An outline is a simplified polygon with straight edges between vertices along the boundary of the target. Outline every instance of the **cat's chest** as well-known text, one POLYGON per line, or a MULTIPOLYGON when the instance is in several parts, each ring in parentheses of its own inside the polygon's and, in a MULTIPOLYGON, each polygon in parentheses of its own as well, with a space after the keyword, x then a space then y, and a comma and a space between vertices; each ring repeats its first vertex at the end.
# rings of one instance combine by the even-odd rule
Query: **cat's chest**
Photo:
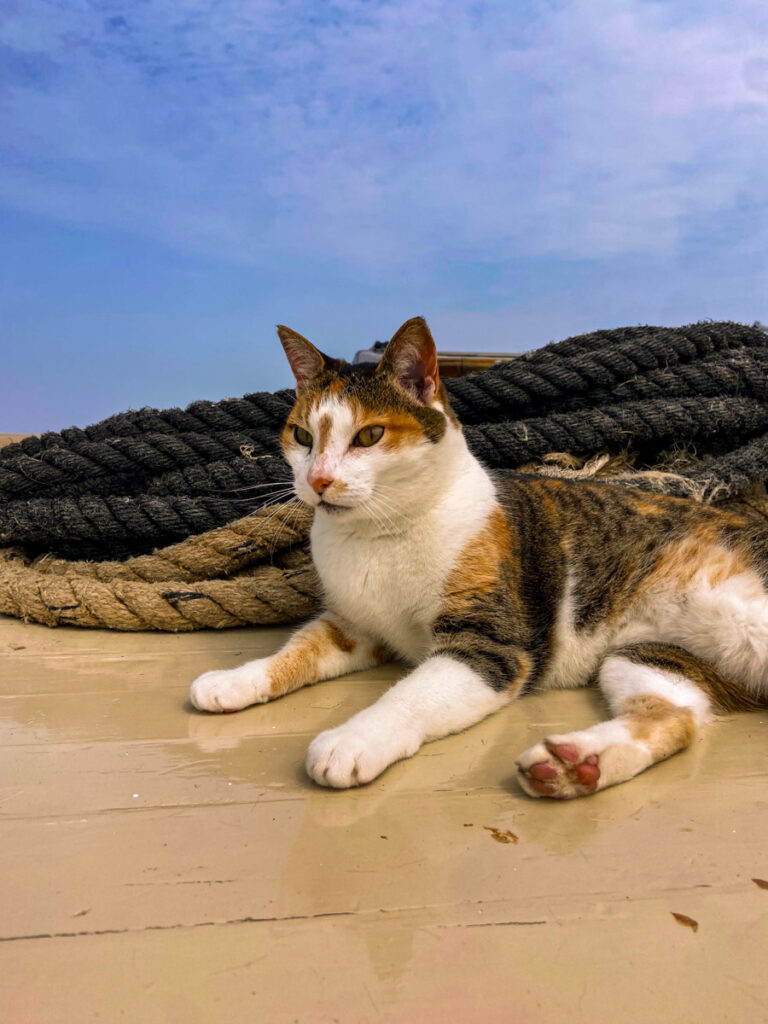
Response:
POLYGON ((423 657, 430 642, 431 628, 440 610, 443 583, 450 567, 450 559, 428 538, 390 538, 375 540, 313 529, 312 542, 313 559, 320 575, 329 607, 363 631, 379 638, 401 655, 415 661, 423 657))

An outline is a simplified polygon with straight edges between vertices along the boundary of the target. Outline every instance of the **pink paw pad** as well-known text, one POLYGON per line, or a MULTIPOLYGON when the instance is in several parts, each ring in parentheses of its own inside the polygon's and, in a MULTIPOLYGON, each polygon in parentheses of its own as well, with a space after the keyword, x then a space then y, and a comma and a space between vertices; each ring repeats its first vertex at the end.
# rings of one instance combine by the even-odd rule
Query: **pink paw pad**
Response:
POLYGON ((588 757, 582 762, 573 766, 573 773, 580 783, 590 788, 596 784, 600 777, 599 759, 597 755, 593 754, 588 757))
POLYGON ((569 744, 558 744, 548 745, 550 750, 560 760, 565 763, 574 764, 580 761, 580 754, 575 745, 569 744))
POLYGON ((556 768, 547 762, 539 762, 531 766, 528 770, 528 775, 531 786, 539 793, 546 796, 551 796, 556 794, 556 787, 551 784, 551 780, 555 780, 559 774, 556 768))
POLYGON ((598 787, 601 774, 598 754, 591 754, 585 757, 574 743, 556 743, 545 740, 544 743, 552 759, 545 761, 537 761, 522 769, 528 787, 540 795, 558 799, 566 799, 594 792, 598 787))
POLYGON ((555 779, 558 773, 554 766, 546 762, 540 762, 530 766, 529 773, 531 777, 539 781, 545 781, 555 779))
POLYGON ((599 758, 597 754, 593 754, 583 757, 575 744, 563 743, 550 743, 545 740, 546 745, 550 751, 562 764, 567 774, 582 787, 590 792, 596 789, 600 776, 599 758))

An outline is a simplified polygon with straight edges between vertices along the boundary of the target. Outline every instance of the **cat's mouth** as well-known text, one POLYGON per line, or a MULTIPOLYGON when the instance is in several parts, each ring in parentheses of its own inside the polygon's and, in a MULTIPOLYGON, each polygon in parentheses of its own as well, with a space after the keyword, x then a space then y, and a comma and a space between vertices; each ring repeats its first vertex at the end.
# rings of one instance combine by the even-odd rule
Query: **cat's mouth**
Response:
POLYGON ((318 508, 321 508, 325 511, 333 514, 343 512, 349 510, 350 506, 331 503, 325 499, 321 498, 317 505, 318 508))

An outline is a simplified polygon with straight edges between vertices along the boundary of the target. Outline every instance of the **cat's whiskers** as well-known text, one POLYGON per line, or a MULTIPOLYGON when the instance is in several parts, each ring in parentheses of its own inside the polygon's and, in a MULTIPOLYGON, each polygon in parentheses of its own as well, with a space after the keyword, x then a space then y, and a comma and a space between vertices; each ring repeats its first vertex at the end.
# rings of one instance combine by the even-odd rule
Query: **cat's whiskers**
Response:
POLYGON ((384 494, 376 492, 376 497, 381 506, 389 511, 393 515, 398 517, 409 523, 412 522, 412 517, 405 512, 399 505, 397 505, 389 499, 384 494))
POLYGON ((391 528, 392 533, 402 533, 412 522, 412 518, 405 513, 390 501, 382 494, 378 491, 370 497, 370 501, 374 506, 379 514, 385 517, 391 528))
POLYGON ((239 498, 229 499, 232 504, 243 504, 247 503, 253 505, 258 502, 257 509, 266 507, 280 501, 284 498, 293 493, 293 488, 285 488, 278 492, 273 492, 269 494, 255 495, 249 498, 239 498))
POLYGON ((285 501, 286 494, 262 505, 250 514, 253 518, 258 515, 266 509, 273 509, 264 518, 264 524, 266 525, 279 514, 280 510, 298 500, 298 497, 285 501))
POLYGON ((266 489, 281 486, 293 486, 293 480, 288 478, 285 479, 259 483, 239 488, 232 488, 226 489, 226 493, 243 493, 249 491, 261 489, 266 489))
POLYGON ((375 523, 385 536, 397 536, 403 533, 407 527, 407 523, 399 526, 379 503, 374 502, 372 495, 370 498, 361 503, 361 507, 375 523))
POLYGON ((268 500, 280 495, 291 494, 295 494, 295 489, 292 484, 289 486, 284 486, 278 491, 271 492, 253 497, 256 500, 261 500, 263 499, 268 500))
MULTIPOLYGON (((262 519, 262 528, 269 527, 276 518, 277 520, 281 512, 286 511, 293 503, 299 500, 295 498, 286 502, 281 501, 273 503, 275 507, 262 519)), ((285 525, 285 520, 273 535, 268 554, 272 558, 285 525)), ((253 515, 257 515, 262 509, 254 511, 253 515)), ((263 508, 268 508, 271 506, 263 506, 263 508)))
POLYGON ((399 532, 392 518, 384 507, 379 503, 375 503, 372 498, 369 502, 369 508, 375 511, 379 521, 386 527, 388 532, 393 534, 399 532))
POLYGON ((380 517, 370 501, 371 500, 364 500, 360 505, 361 508, 383 535, 390 535, 391 532, 386 523, 380 517))
POLYGON ((288 501, 278 503, 275 508, 265 519, 265 524, 270 522, 277 517, 281 512, 285 512, 285 517, 273 537, 269 552, 270 558, 273 556, 281 538, 285 530, 294 525, 299 514, 305 504, 297 497, 288 501))
POLYGON ((276 543, 285 528, 294 528, 299 516, 307 507, 306 503, 297 497, 287 504, 287 513, 281 529, 277 534, 276 543))
POLYGON ((386 483, 378 482, 375 488, 375 496, 393 508, 394 511, 410 520, 411 519, 399 503, 396 506, 387 495, 393 495, 397 498, 401 498, 401 493, 398 487, 386 483))

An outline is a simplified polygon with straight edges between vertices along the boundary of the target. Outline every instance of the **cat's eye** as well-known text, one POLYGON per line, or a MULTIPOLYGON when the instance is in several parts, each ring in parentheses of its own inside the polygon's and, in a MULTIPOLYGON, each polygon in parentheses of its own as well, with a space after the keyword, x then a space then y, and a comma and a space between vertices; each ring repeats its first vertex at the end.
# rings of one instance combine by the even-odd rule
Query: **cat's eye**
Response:
POLYGON ((358 432, 353 441, 353 446, 364 447, 369 447, 376 444, 382 436, 384 432, 384 427, 380 425, 371 425, 363 428, 358 432))
POLYGON ((299 426, 294 427, 294 436, 296 441, 301 445, 305 447, 312 448, 313 440, 311 433, 299 426))

